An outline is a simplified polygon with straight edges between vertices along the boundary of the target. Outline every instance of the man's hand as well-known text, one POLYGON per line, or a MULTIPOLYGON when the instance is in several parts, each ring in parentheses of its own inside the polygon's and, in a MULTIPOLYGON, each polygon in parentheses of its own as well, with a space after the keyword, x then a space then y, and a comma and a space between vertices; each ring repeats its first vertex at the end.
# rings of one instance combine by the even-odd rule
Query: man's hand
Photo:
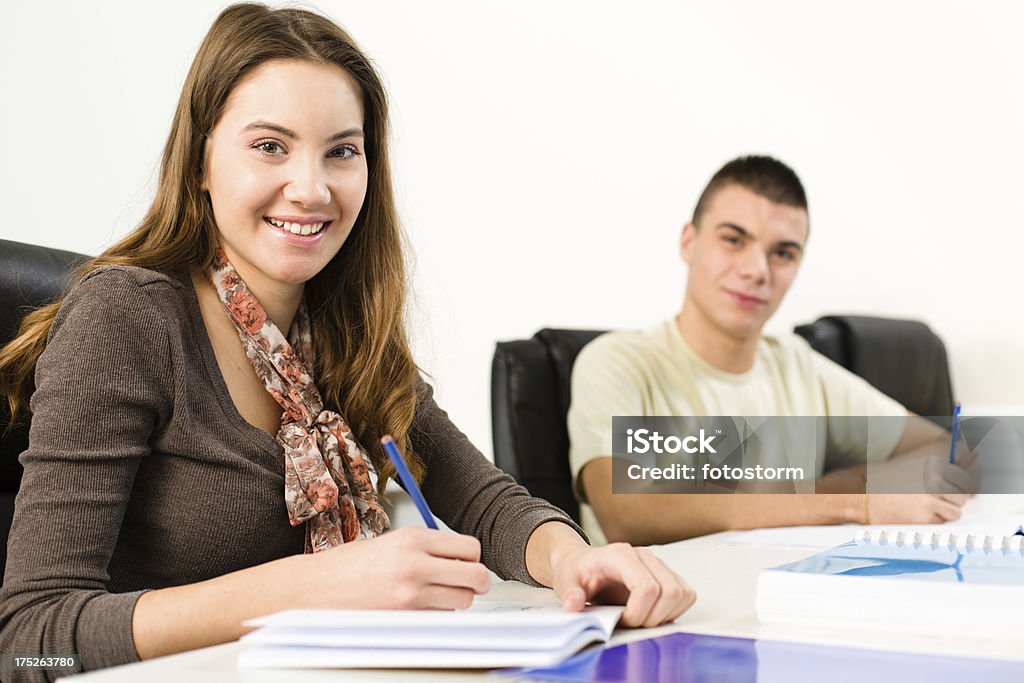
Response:
POLYGON ((975 466, 976 454, 965 447, 958 449, 955 464, 949 462, 949 441, 936 441, 913 452, 896 456, 883 463, 872 463, 867 466, 867 493, 928 493, 933 495, 962 494, 972 495, 977 492, 979 483, 978 470, 975 466))
POLYGON ((959 519, 961 515, 961 508, 970 497, 968 494, 954 493, 941 495, 925 494, 868 494, 867 499, 865 523, 873 524, 938 524, 959 519))

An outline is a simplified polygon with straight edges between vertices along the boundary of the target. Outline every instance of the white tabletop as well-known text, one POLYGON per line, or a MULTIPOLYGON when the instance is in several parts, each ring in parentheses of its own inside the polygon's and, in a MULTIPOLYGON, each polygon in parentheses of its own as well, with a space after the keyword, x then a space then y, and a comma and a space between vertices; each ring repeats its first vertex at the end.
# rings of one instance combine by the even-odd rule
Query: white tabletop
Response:
MULTIPOLYGON (((793 561, 851 539, 858 526, 840 526, 824 528, 793 529, 775 534, 727 532, 653 548, 657 554, 685 578, 698 592, 697 604, 673 624, 655 629, 617 630, 611 639, 612 644, 652 637, 676 631, 855 647, 881 650, 1017 660, 1024 661, 1024 632, 1009 635, 1006 640, 977 639, 966 633, 943 638, 877 631, 806 628, 761 625, 755 616, 754 603, 757 575, 762 569, 793 561)), ((203 683, 207 681, 256 683, 282 680, 282 671, 238 669, 235 662, 244 645, 236 642, 76 676, 72 680, 93 683, 127 681, 203 683)), ((443 681, 484 677, 485 673, 455 671, 289 670, 286 675, 288 681, 443 681)), ((552 590, 533 588, 516 582, 498 582, 485 600, 556 601, 552 590)), ((1007 512, 1005 502, 995 507, 974 505, 968 510, 979 519, 991 519, 992 511, 1007 512)))

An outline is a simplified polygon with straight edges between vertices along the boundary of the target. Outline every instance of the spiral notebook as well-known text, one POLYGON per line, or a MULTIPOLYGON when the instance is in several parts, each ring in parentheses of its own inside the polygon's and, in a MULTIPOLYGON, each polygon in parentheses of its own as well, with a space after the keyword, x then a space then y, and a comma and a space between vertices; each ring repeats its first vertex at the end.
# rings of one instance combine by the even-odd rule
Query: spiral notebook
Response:
POLYGON ((1020 607, 1024 605, 1024 536, 940 533, 909 530, 859 532, 853 541, 799 561, 762 571, 758 580, 756 605, 758 618, 764 623, 801 624, 823 627, 846 626, 896 630, 927 634, 1005 638, 1020 627, 1020 607))

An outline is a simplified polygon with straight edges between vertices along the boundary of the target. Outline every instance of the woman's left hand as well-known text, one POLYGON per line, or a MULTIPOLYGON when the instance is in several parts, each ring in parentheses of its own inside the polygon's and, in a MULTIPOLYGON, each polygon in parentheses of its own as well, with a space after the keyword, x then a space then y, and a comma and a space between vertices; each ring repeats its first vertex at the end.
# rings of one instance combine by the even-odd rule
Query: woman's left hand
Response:
POLYGON ((608 604, 625 604, 621 625, 629 627, 651 627, 673 621, 694 604, 697 594, 682 578, 645 547, 634 547, 625 543, 615 543, 601 547, 593 547, 580 544, 561 548, 552 557, 552 586, 567 611, 579 611, 590 601, 608 604))

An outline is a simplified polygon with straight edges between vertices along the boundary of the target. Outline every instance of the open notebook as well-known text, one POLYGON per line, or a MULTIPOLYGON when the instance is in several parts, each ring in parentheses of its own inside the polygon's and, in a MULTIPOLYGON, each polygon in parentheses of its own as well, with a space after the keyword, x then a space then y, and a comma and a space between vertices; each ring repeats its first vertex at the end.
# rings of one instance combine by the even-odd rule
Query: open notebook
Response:
POLYGON ((839 625, 902 630, 928 634, 961 634, 976 637, 1005 638, 1010 631, 1019 629, 1024 597, 1024 536, 941 533, 909 530, 860 532, 854 540, 799 561, 762 571, 758 578, 756 609, 761 622, 829 626, 839 625))
POLYGON ((543 666, 558 663, 591 643, 607 641, 624 609, 620 606, 589 607, 578 613, 564 612, 560 605, 478 602, 468 609, 459 611, 337 610, 295 610, 280 612, 248 621, 244 625, 260 627, 241 639, 247 646, 239 658, 239 667, 248 668, 480 668, 543 666))

